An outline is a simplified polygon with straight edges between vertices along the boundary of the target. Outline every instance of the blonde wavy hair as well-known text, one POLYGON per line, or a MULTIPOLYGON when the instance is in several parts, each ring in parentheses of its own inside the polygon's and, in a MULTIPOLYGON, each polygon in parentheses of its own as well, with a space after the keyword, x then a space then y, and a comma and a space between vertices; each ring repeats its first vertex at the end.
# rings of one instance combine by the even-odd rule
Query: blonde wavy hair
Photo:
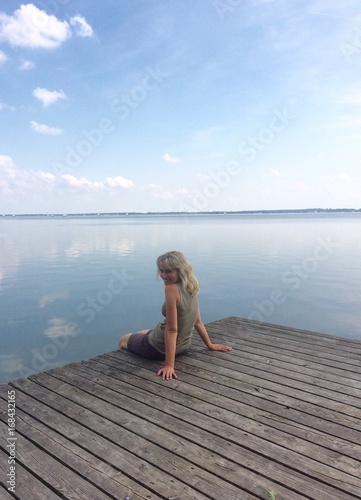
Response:
POLYGON ((193 272, 192 266, 190 264, 182 253, 178 251, 171 251, 159 256, 157 259, 157 276, 160 277, 160 272, 159 267, 161 263, 164 263, 172 269, 174 269, 178 271, 182 284, 185 290, 191 295, 196 294, 199 290, 199 285, 198 281, 193 272))

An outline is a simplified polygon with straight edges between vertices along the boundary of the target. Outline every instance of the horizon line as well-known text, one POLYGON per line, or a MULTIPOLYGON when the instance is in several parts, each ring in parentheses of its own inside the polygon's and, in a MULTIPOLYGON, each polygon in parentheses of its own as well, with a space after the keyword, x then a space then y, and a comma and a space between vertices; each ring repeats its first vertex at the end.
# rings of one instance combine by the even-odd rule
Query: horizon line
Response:
POLYGON ((245 214, 255 214, 278 213, 319 213, 342 212, 361 212, 361 208, 357 209, 353 208, 307 208, 303 209, 266 209, 244 210, 224 210, 202 211, 149 211, 145 212, 141 211, 101 212, 78 212, 64 213, 60 212, 48 213, 4 213, 0 215, 3 217, 65 217, 88 216, 135 216, 140 215, 144 216, 151 215, 218 215, 245 214))

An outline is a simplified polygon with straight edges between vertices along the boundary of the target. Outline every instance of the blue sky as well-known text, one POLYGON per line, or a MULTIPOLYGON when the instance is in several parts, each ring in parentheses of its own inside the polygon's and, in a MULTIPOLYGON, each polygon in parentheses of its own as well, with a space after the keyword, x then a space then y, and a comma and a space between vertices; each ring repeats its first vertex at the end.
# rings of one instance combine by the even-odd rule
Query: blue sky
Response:
POLYGON ((0 5, 0 213, 46 213, 146 211, 248 210, 321 207, 328 208, 361 208, 360 146, 361 142, 361 13, 357 0, 274 1, 270 0, 185 0, 181 1, 107 0, 101 2, 78 0, 46 0, 24 4, 11 0, 0 5))

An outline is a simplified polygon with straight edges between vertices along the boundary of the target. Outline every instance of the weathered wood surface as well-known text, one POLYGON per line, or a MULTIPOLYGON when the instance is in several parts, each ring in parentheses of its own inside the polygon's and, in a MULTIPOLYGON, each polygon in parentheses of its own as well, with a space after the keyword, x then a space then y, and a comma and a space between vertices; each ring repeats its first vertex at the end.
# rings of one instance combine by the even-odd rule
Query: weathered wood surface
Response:
POLYGON ((209 352, 196 337, 190 351, 176 361, 177 380, 163 381, 154 374, 161 364, 144 360, 123 351, 117 351, 0 386, 0 499, 17 498, 21 500, 58 499, 203 499, 270 499, 273 491, 276 499, 294 500, 303 499, 332 500, 361 499, 361 342, 232 317, 206 325, 213 340, 233 345, 231 353, 209 352), (7 392, 14 389, 16 394, 16 495, 7 493, 7 392))

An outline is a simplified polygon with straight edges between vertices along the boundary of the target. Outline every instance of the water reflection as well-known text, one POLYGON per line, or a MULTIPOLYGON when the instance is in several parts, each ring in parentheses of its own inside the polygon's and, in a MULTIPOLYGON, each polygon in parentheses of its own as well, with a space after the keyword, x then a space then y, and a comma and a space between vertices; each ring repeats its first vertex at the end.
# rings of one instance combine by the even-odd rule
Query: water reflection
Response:
POLYGON ((359 263, 361 247, 361 217, 344 216, 338 217, 219 217, 143 218, 135 220, 0 220, 1 247, 0 260, 0 378, 1 382, 115 349, 118 336, 122 333, 152 327, 159 319, 163 295, 162 284, 155 279, 155 259, 164 251, 176 249, 184 252, 192 264, 201 285, 200 303, 204 322, 235 315, 312 330, 361 339, 360 303, 361 299, 361 269, 359 263))
POLYGON ((51 293, 47 295, 41 296, 39 300, 39 304, 40 308, 43 308, 49 304, 57 300, 64 300, 69 298, 70 296, 70 292, 66 290, 62 290, 57 292, 51 293))
POLYGON ((67 321, 65 318, 53 317, 48 320, 48 326, 44 332, 44 336, 51 338, 67 336, 74 336, 78 335, 79 331, 76 323, 67 321))
POLYGON ((18 272, 20 267, 27 264, 34 265, 41 262, 63 262, 63 258, 69 261, 96 254, 127 256, 134 250, 135 242, 130 233, 124 236, 124 225, 104 224, 93 226, 83 221, 65 221, 29 219, 30 220, 0 220, 1 247, 0 260, 0 291, 5 285, 6 279, 15 276, 18 272))
POLYGON ((8 354, 0 354, 0 371, 1 369, 0 378, 0 383, 4 383, 13 378, 14 374, 20 374, 23 366, 23 358, 19 354, 13 353, 8 354))

